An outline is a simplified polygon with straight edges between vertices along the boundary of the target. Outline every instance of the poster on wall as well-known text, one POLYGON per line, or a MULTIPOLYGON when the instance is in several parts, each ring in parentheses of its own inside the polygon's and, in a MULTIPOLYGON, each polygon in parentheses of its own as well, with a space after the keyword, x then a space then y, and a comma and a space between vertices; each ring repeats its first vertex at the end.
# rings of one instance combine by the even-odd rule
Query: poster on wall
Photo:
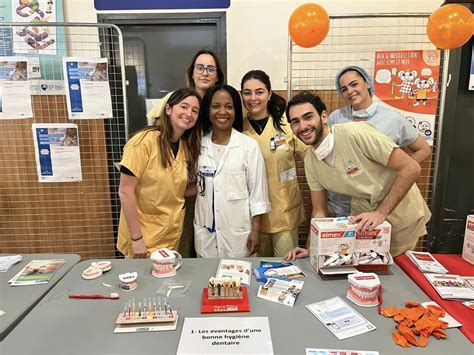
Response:
POLYGON ((108 75, 108 63, 106 58, 95 59, 83 58, 74 58, 68 57, 63 59, 63 69, 65 81, 68 113, 70 119, 88 119, 109 118, 113 118, 111 96, 108 75))
POLYGON ((82 176, 79 145, 78 128, 77 124, 59 123, 54 124, 32 124, 36 160, 38 179, 39 182, 69 182, 82 181, 82 176))
POLYGON ((20 119, 33 117, 30 88, 30 84, 28 80, 28 62, 27 58, 15 57, 0 57, 0 119, 20 119))
POLYGON ((32 53, 56 55, 57 48, 56 45, 56 28, 42 25, 49 22, 56 22, 56 0, 27 0, 19 1, 12 0, 11 4, 12 22, 17 22, 24 23, 24 26, 14 27, 13 38, 14 53, 32 53))
POLYGON ((400 50, 398 51, 375 51, 374 83, 375 87, 374 97, 387 106, 398 110, 407 118, 429 145, 433 144, 435 120, 438 104, 438 87, 440 67, 440 50, 400 50))

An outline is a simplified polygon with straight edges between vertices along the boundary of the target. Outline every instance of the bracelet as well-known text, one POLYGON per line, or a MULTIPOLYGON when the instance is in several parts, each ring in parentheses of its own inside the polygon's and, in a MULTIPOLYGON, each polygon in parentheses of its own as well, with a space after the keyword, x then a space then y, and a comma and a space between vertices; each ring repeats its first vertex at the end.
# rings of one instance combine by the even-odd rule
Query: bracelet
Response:
POLYGON ((143 235, 140 235, 139 237, 135 239, 131 238, 132 241, 137 241, 143 238, 143 235))

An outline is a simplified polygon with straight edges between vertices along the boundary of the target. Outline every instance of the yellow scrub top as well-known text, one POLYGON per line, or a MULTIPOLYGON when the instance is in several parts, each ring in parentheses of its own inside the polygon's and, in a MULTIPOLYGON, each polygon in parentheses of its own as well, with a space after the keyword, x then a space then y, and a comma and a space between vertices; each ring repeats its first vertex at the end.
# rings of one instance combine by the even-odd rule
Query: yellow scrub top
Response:
MULTIPOLYGON (((158 138, 161 133, 156 130, 137 133, 126 144, 120 165, 129 169, 139 180, 135 193, 139 220, 141 231, 149 253, 164 247, 176 249, 178 245, 183 226, 184 214, 184 194, 187 184, 187 169, 185 143, 181 140, 177 156, 172 161, 171 165, 165 169, 162 167, 159 152, 158 138)), ((132 250, 130 238, 130 232, 123 211, 121 211, 117 245, 118 250, 128 257, 132 257, 132 250)))
MULTIPOLYGON (((374 211, 386 196, 391 188, 396 176, 396 172, 386 166, 392 152, 398 146, 390 139, 381 133, 372 125, 366 122, 352 122, 332 125, 335 145, 335 167, 331 167, 323 161, 318 160, 313 151, 309 150, 305 157, 305 172, 310 190, 315 191, 327 190, 352 196, 351 209, 352 216, 365 212, 374 211)), ((416 184, 413 184, 405 196, 388 216, 386 220, 392 224, 392 245, 399 249, 413 245, 423 232, 424 228, 419 226, 429 221, 431 214, 416 184)))
POLYGON ((297 228, 305 219, 305 214, 302 197, 298 185, 295 161, 295 154, 299 154, 301 158, 304 157, 304 153, 308 147, 296 137, 295 137, 288 124, 283 123, 282 126, 284 133, 277 131, 273 125, 273 118, 270 116, 266 125, 261 135, 257 134, 252 126, 246 118, 244 121, 244 133, 257 141, 264 158, 268 184, 269 197, 272 207, 269 213, 262 215, 261 232, 266 233, 274 233, 293 230, 297 228))

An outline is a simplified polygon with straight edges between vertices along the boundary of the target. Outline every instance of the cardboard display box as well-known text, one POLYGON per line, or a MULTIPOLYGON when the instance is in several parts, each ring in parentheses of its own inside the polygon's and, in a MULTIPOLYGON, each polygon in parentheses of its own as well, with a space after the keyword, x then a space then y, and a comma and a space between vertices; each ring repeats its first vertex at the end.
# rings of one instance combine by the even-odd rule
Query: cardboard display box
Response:
POLYGON ((462 258, 472 264, 474 264, 474 215, 468 215, 467 218, 465 232, 463 248, 462 254, 462 258))
POLYGON ((311 223, 310 261, 315 271, 324 274, 339 274, 357 272, 356 268, 366 270, 374 270, 387 269, 389 264, 393 264, 393 260, 389 252, 390 248, 391 228, 391 224, 385 221, 372 231, 356 234, 355 225, 348 224, 349 218, 312 218, 311 223), (378 264, 371 264, 375 262, 378 264))

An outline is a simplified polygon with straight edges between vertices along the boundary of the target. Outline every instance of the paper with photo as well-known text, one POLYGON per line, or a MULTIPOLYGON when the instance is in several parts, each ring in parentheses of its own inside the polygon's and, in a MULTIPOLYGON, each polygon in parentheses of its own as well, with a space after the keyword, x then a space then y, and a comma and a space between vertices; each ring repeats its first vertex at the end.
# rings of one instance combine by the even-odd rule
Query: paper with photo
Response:
POLYGON ((340 340, 368 332, 376 329, 375 325, 374 325, 357 312, 339 297, 335 297, 330 299, 307 305, 305 306, 340 340))
POLYGON ((353 350, 346 350, 328 349, 306 348, 306 355, 379 355, 379 351, 373 351, 353 350))
POLYGON ((246 285, 250 285, 251 275, 252 263, 247 261, 238 260, 222 259, 219 264, 218 269, 216 274, 216 278, 225 278, 238 277, 241 279, 241 283, 246 285))
POLYGON ((28 62, 27 58, 15 57, 0 57, 0 119, 20 119, 33 117, 30 88, 30 83, 28 80, 28 62))
POLYGON ((113 118, 111 95, 108 74, 108 63, 106 58, 74 58, 68 57, 63 59, 63 68, 66 87, 67 104, 69 119, 88 119, 113 118))
POLYGON ((32 124, 38 179, 41 182, 65 182, 82 181, 82 175, 79 146, 78 127, 76 124, 67 124, 58 123, 54 124, 32 124))
POLYGON ((17 274, 13 278, 8 281, 11 286, 24 286, 42 284, 48 283, 53 276, 57 269, 61 268, 61 265, 65 263, 65 259, 55 259, 53 260, 32 260, 17 274))
POLYGON ((257 297, 274 302, 293 307, 294 304, 302 288, 304 283, 303 281, 295 280, 288 281, 279 279, 270 278, 265 284, 260 286, 257 295, 257 297))

